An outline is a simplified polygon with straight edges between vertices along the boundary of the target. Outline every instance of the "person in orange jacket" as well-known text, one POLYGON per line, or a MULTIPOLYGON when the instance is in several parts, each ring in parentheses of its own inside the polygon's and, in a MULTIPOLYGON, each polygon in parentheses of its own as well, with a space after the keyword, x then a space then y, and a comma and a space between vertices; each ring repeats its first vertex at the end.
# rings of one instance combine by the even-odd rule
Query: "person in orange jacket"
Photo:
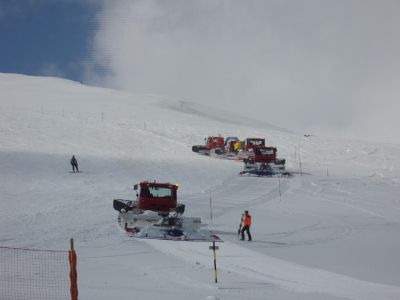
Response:
POLYGON ((243 225, 241 229, 241 239, 239 240, 244 240, 245 238, 244 232, 246 231, 248 237, 248 241, 251 241, 252 239, 250 231, 251 223, 252 225, 252 220, 251 216, 247 210, 246 210, 242 218, 242 225, 243 225))

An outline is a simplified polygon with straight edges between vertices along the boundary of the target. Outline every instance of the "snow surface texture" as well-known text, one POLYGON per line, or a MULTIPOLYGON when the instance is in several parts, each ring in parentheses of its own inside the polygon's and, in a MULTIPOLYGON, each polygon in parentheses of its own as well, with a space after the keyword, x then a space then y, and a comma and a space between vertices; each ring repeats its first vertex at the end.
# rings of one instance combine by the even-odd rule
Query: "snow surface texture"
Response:
POLYGON ((113 90, 90 87, 62 79, 0 74, 0 246, 9 246, 61 250, 68 249, 69 238, 74 237, 78 256, 78 285, 80 299, 276 299, 400 299, 400 198, 400 146, 296 134, 268 125, 268 111, 265 122, 254 122, 226 114, 220 116, 208 108, 182 100, 153 95, 136 95, 113 90), (118 213, 112 209, 112 199, 117 198, 134 199, 133 184, 145 179, 180 183, 179 202, 186 204, 186 216, 199 217, 224 240, 217 253, 218 283, 214 283, 213 258, 209 243, 132 239, 117 224, 118 213), (239 162, 208 158, 191 152, 191 145, 203 143, 205 135, 266 137, 268 144, 278 147, 278 156, 287 159, 287 169, 299 171, 301 160, 302 176, 298 174, 291 178, 253 178, 237 176, 243 167, 239 162), (253 215, 252 242, 237 241, 237 230, 241 214, 246 208, 253 215), (76 154, 82 173, 70 174, 69 158, 76 154), (210 196, 212 200, 213 220, 210 219, 210 196))

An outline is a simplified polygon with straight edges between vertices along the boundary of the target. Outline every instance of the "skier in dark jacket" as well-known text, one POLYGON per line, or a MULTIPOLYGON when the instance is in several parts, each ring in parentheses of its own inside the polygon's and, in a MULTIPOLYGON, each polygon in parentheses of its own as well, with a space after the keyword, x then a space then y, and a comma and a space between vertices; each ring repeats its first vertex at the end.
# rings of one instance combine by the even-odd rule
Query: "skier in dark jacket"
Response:
POLYGON ((70 161, 73 171, 74 173, 76 168, 76 172, 79 172, 78 165, 78 163, 74 155, 73 155, 70 161))

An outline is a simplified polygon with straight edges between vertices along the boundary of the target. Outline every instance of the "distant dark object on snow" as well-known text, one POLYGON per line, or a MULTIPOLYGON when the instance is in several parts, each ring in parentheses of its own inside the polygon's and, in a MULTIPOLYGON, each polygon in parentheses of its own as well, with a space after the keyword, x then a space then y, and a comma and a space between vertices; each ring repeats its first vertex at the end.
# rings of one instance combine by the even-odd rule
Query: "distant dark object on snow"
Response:
POLYGON ((72 171, 75 172, 79 172, 77 159, 76 159, 74 155, 73 155, 70 161, 70 163, 72 167, 72 171))

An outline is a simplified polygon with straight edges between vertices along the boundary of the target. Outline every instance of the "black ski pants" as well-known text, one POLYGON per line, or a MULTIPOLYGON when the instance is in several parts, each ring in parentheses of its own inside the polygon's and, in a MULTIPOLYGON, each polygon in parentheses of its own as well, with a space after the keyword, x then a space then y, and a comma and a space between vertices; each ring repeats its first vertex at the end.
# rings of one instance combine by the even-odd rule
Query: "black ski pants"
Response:
POLYGON ((253 240, 252 239, 250 231, 250 226, 248 225, 244 225, 241 230, 241 240, 244 240, 245 238, 245 234, 244 236, 245 231, 246 231, 248 238, 249 241, 253 240))
POLYGON ((77 172, 79 172, 78 165, 79 164, 71 164, 72 166, 73 172, 75 172, 75 168, 77 172))

